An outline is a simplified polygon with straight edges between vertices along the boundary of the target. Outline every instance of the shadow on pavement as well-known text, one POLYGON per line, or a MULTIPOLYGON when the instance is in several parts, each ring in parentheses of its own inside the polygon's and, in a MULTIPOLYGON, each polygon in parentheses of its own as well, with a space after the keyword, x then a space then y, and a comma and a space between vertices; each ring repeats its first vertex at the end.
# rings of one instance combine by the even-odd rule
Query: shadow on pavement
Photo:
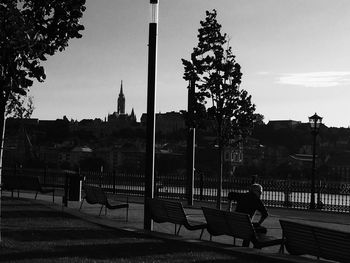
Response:
POLYGON ((1 262, 75 262, 110 262, 114 261, 123 262, 246 262, 256 262, 256 260, 245 259, 242 255, 236 256, 214 248, 210 249, 205 247, 174 240, 153 237, 146 234, 132 232, 106 227, 83 220, 67 213, 54 210, 47 206, 38 204, 33 200, 2 197, 1 231, 2 239, 0 253, 1 262))

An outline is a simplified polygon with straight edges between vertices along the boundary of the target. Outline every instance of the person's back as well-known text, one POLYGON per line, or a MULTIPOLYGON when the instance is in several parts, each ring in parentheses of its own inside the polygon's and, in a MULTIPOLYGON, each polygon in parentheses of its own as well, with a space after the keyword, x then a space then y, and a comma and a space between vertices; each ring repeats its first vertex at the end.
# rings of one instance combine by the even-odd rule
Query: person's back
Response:
POLYGON ((248 193, 243 193, 237 196, 237 201, 236 212, 244 213, 249 214, 251 218, 253 218, 255 213, 257 210, 262 214, 267 214, 266 208, 265 207, 261 201, 255 194, 251 192, 246 192, 248 193))
POLYGON ((258 222, 259 225, 263 222, 268 215, 267 209, 261 200, 260 197, 262 193, 262 186, 258 184, 252 184, 248 193, 236 193, 234 196, 235 200, 237 201, 236 212, 245 213, 250 215, 250 216, 252 220, 256 211, 259 211, 261 215, 260 219, 258 222))
MULTIPOLYGON (((250 186, 249 192, 237 194, 234 196, 237 202, 236 211, 242 213, 249 214, 252 220, 256 211, 260 211, 260 221, 253 223, 254 228, 256 232, 266 234, 267 230, 265 227, 261 226, 261 223, 268 217, 268 213, 266 208, 262 201, 261 201, 260 197, 262 193, 262 186, 258 184, 254 184, 250 186)), ((249 246, 249 240, 244 240, 242 246, 249 246)))

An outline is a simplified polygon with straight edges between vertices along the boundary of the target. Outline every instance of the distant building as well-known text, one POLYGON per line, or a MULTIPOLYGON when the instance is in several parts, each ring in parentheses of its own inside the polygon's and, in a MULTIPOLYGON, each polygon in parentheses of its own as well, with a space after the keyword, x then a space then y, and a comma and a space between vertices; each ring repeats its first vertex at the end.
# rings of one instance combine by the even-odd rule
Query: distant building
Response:
POLYGON ((121 83, 119 95, 117 101, 117 111, 113 112, 112 114, 108 114, 108 122, 124 126, 129 124, 136 123, 136 117, 133 108, 130 115, 125 112, 125 107, 126 101, 125 96, 123 92, 123 83, 121 80, 121 83))
MULTIPOLYGON (((186 126, 184 118, 180 112, 171 111, 173 112, 161 113, 157 113, 156 116, 156 130, 157 132, 168 133, 175 132, 186 128, 186 126)), ((141 117, 141 126, 146 126, 147 122, 147 115, 145 112, 141 117)))
POLYGON ((130 143, 132 142, 127 142, 121 145, 116 145, 113 150, 113 169, 122 172, 135 172, 139 173, 139 172, 144 170, 145 164, 144 165, 145 159, 145 148, 140 144, 136 142, 130 143))
POLYGON ((75 146, 70 152, 70 163, 78 165, 83 159, 86 159, 93 156, 93 151, 90 147, 84 146, 75 146))
POLYGON ((243 164, 248 165, 256 165, 256 166, 260 165, 263 161, 265 157, 265 146, 260 144, 260 142, 258 139, 250 137, 246 137, 244 141, 243 146, 243 154, 242 152, 243 158, 243 164))
POLYGON ((276 130, 288 128, 294 128, 298 125, 301 124, 301 121, 287 120, 277 120, 273 121, 269 121, 268 124, 270 126, 274 129, 276 130))
POLYGON ((120 91, 117 102, 117 112, 120 116, 121 115, 125 114, 125 97, 123 93, 123 83, 121 79, 121 86, 120 91))
POLYGON ((74 132, 78 131, 89 132, 95 136, 96 137, 101 137, 105 136, 107 131, 106 132, 105 126, 106 126, 104 122, 100 119, 84 119, 79 122, 75 121, 71 121, 69 125, 70 131, 74 132))
POLYGON ((339 179, 342 181, 346 182, 350 182, 350 152, 348 151, 342 151, 344 152, 333 153, 330 157, 327 163, 327 164, 330 169, 331 176, 339 179))

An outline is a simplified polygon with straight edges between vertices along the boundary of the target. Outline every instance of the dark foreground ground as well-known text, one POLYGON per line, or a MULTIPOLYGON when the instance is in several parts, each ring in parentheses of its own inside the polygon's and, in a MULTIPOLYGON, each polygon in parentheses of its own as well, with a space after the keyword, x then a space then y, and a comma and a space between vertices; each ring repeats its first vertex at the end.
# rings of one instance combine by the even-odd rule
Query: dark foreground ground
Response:
POLYGON ((82 219, 50 207, 33 200, 2 197, 1 204, 1 229, 0 262, 173 262, 249 262, 270 262, 270 260, 248 256, 231 254, 221 250, 184 242, 153 237, 147 234, 131 232, 108 227, 86 221, 82 219))

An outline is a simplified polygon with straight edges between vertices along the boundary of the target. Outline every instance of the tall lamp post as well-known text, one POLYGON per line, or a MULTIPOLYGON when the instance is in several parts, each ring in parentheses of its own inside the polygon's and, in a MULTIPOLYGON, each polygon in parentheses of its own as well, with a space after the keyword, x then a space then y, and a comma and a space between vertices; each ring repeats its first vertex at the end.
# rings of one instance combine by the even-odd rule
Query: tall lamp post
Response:
POLYGON ((158 9, 158 0, 150 0, 151 10, 151 20, 149 24, 149 34, 148 57, 148 70, 147 115, 146 143, 146 160, 145 183, 144 218, 144 229, 149 230, 153 230, 153 225, 149 208, 146 204, 147 198, 154 198, 154 174, 155 152, 155 109, 156 87, 157 65, 157 39, 158 9))
POLYGON ((188 115, 189 119, 188 123, 188 127, 187 150, 187 195, 188 205, 193 206, 194 184, 195 161, 195 135, 194 114, 195 92, 195 80, 193 79, 189 81, 188 94, 188 115))
POLYGON ((322 117, 319 116, 315 113, 313 116, 309 117, 309 121, 311 128, 311 133, 313 137, 313 147, 312 164, 312 168, 311 187, 311 192, 310 209, 314 209, 316 208, 315 201, 315 182, 316 162, 316 139, 318 132, 319 134, 319 129, 322 122, 322 117))

